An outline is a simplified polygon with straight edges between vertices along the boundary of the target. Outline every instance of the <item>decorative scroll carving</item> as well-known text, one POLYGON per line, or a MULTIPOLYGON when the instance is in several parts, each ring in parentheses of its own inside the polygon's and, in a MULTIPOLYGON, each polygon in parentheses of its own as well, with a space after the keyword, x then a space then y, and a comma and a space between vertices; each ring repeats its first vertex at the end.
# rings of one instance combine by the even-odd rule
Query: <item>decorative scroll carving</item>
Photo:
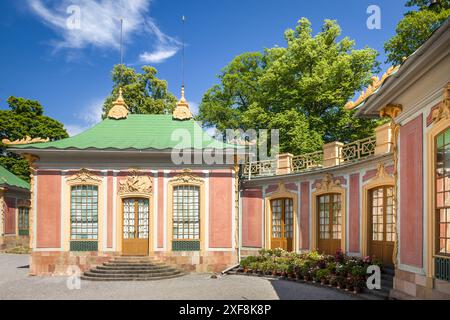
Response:
POLYGON ((450 83, 448 83, 446 88, 444 90, 443 100, 442 102, 437 109, 433 110, 432 115, 432 121, 434 122, 438 122, 443 119, 449 119, 450 117, 450 83))
POLYGON ((345 106, 346 109, 353 109, 358 106, 372 95, 377 92, 377 91, 386 80, 386 79, 399 70, 400 66, 391 66, 386 72, 386 73, 382 75, 381 79, 380 79, 376 76, 372 76, 372 82, 368 87, 365 92, 363 90, 361 93, 359 97, 353 102, 354 101, 349 101, 345 106))
POLYGON ((101 183, 101 179, 96 176, 92 174, 92 172, 85 168, 83 168, 71 177, 67 179, 67 182, 71 183, 90 184, 97 184, 101 183))
POLYGON ((283 181, 281 181, 278 183, 278 187, 276 191, 274 192, 278 193, 282 193, 286 192, 286 190, 285 185, 283 181))
POLYGON ((190 169, 183 169, 181 173, 175 176, 171 181, 174 182, 178 182, 186 184, 193 183, 202 183, 203 181, 202 179, 195 175, 194 175, 190 169))
POLYGON ((24 137, 26 138, 15 140, 16 141, 11 141, 8 139, 3 139, 2 142, 3 144, 8 145, 22 145, 27 144, 40 143, 49 142, 50 140, 49 138, 43 139, 39 137, 37 138, 32 138, 29 136, 24 137))
POLYGON ((401 113, 403 109, 402 105, 398 104, 389 104, 380 110, 380 117, 384 118, 385 117, 390 117, 388 118, 393 119, 395 118, 401 113))
POLYGON ((328 173, 327 172, 321 182, 316 183, 316 191, 322 191, 327 192, 325 191, 330 191, 334 188, 338 188, 341 187, 341 183, 339 179, 333 180, 333 178, 334 178, 332 174, 328 173))
POLYGON ((386 172, 385 166, 384 163, 379 163, 377 168, 377 172, 375 177, 373 178, 375 179, 379 179, 392 178, 392 176, 386 172))
POLYGON ((109 110, 108 114, 108 118, 118 120, 127 118, 129 112, 126 104, 124 99, 122 95, 122 88, 119 88, 119 95, 116 101, 114 102, 113 107, 109 110))
POLYGON ((152 182, 149 176, 143 174, 136 169, 130 169, 129 174, 124 181, 119 182, 119 194, 137 194, 135 193, 144 194, 150 194, 152 191, 152 182))

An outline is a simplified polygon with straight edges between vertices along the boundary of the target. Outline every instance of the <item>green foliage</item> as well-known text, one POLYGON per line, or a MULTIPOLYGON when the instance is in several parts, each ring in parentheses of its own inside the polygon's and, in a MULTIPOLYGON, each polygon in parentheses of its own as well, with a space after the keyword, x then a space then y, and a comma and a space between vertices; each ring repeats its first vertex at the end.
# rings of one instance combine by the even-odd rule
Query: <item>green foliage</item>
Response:
MULTIPOLYGON (((69 137, 62 123, 44 115, 44 109, 38 101, 30 100, 24 98, 10 97, 7 100, 10 110, 0 110, 0 141, 4 138, 10 139, 11 141, 24 138, 27 136, 34 138, 50 138, 51 141, 69 137)), ((0 142, 0 164, 10 171, 26 181, 30 181, 29 174, 29 167, 27 161, 14 154, 6 151, 6 147, 0 142)))
POLYGON ((404 57, 408 57, 418 49, 431 35, 450 15, 450 0, 440 0, 436 5, 429 7, 429 0, 409 0, 406 4, 407 8, 417 6, 420 10, 407 12, 402 20, 398 24, 396 30, 396 35, 386 42, 384 47, 388 57, 387 62, 397 65, 402 63, 404 57))
POLYGON ((113 88, 111 95, 106 98, 103 107, 103 117, 105 118, 108 112, 111 108, 118 95, 119 88, 122 87, 123 91, 123 96, 131 113, 136 114, 165 114, 173 111, 177 101, 176 97, 168 91, 167 82, 156 77, 157 71, 154 67, 148 66, 142 66, 142 73, 138 73, 135 69, 127 67, 123 65, 116 65, 112 72, 113 88))
POLYGON ((371 48, 355 49, 355 42, 346 37, 338 40, 341 35, 341 29, 335 21, 326 20, 320 32, 315 37, 312 33, 311 23, 305 18, 301 18, 295 29, 285 31, 286 47, 274 47, 261 52, 244 53, 236 57, 224 68, 219 76, 220 84, 214 86, 205 93, 200 106, 199 120, 203 121, 205 126, 214 126, 221 131, 228 129, 280 129, 280 152, 290 152, 296 154, 312 152, 320 149, 323 143, 337 140, 345 142, 366 137, 372 135, 376 122, 369 120, 354 119, 352 111, 344 110, 343 106, 354 94, 368 84, 373 73, 378 71, 378 65, 376 61, 377 52, 371 48))

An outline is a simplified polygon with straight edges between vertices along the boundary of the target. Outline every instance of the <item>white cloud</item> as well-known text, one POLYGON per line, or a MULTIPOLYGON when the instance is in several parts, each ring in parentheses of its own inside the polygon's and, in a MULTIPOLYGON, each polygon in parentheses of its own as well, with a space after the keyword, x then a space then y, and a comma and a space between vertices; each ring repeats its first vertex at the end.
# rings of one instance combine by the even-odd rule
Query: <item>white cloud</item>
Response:
POLYGON ((101 99, 96 99, 86 106, 85 108, 81 109, 81 113, 78 113, 74 115, 75 118, 80 120, 80 123, 74 124, 65 124, 65 127, 70 137, 78 134, 90 128, 102 120, 103 106, 103 102, 104 102, 103 98, 99 98, 101 99))
POLYGON ((163 33, 149 16, 151 0, 63 0, 59 1, 33 0, 28 0, 28 4, 32 12, 56 32, 62 38, 52 42, 56 50, 67 49, 82 49, 90 46, 105 49, 120 49, 120 17, 124 18, 124 27, 123 31, 124 41, 131 43, 134 35, 151 35, 155 40, 153 52, 145 52, 140 55, 141 62, 158 63, 171 57, 178 52, 180 46, 177 40, 163 33), (75 6, 79 7, 79 12, 71 10, 75 6))

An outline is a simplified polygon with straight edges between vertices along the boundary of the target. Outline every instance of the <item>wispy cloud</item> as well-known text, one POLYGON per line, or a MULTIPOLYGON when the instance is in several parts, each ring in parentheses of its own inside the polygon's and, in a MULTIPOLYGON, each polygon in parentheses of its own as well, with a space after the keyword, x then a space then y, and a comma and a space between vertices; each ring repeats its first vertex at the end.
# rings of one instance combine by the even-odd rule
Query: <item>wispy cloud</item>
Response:
POLYGON ((120 46, 120 36, 119 29, 121 16, 125 20, 123 31, 124 41, 131 43, 136 35, 147 35, 152 37, 154 41, 154 51, 144 52, 139 57, 141 62, 148 63, 160 63, 176 54, 180 48, 179 41, 163 33, 149 16, 151 0, 63 0, 59 1, 37 0, 27 0, 31 11, 58 34, 60 38, 51 42, 57 52, 64 49, 83 49, 89 47, 118 50, 120 46))
POLYGON ((85 107, 81 109, 81 112, 74 114, 74 118, 79 120, 79 123, 71 124, 64 124, 65 127, 68 132, 69 136, 73 136, 78 134, 90 128, 102 120, 103 106, 104 98, 100 98, 94 100, 85 107))
POLYGON ((176 54, 181 47, 181 43, 177 40, 161 32, 161 31, 153 20, 149 19, 146 24, 148 31, 155 35, 158 41, 154 51, 150 52, 145 52, 140 55, 140 61, 146 63, 160 63, 176 54))

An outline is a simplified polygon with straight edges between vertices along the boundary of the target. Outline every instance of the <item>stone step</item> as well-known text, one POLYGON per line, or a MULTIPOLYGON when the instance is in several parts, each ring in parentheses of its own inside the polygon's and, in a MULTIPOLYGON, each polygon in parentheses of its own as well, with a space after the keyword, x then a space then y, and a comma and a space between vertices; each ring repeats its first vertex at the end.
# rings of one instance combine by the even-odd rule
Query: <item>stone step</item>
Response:
POLYGON ((107 262, 102 264, 105 266, 115 266, 119 267, 130 266, 143 266, 141 267, 150 266, 165 266, 165 264, 157 262, 138 262, 134 263, 126 262, 107 262))
POLYGON ((89 277, 106 278, 115 278, 119 277, 120 278, 124 277, 141 278, 163 277, 171 276, 180 274, 182 272, 178 271, 166 271, 162 272, 146 273, 112 273, 114 272, 108 273, 97 273, 90 271, 88 271, 84 273, 84 275, 89 277))
POLYGON ((94 268, 89 271, 90 272, 98 274, 152 274, 168 272, 178 272, 180 271, 172 268, 150 269, 148 270, 134 269, 123 270, 119 269, 98 269, 94 268))
POLYGON ((103 265, 95 267, 100 270, 121 270, 125 271, 130 270, 140 270, 144 271, 149 270, 163 270, 169 268, 168 266, 159 265, 149 266, 116 266, 103 265))
POLYGON ((170 276, 154 277, 129 277, 131 276, 115 277, 110 278, 108 277, 93 277, 85 275, 82 275, 81 278, 82 280, 97 281, 149 281, 162 280, 180 277, 186 274, 180 272, 179 274, 175 274, 170 276))

